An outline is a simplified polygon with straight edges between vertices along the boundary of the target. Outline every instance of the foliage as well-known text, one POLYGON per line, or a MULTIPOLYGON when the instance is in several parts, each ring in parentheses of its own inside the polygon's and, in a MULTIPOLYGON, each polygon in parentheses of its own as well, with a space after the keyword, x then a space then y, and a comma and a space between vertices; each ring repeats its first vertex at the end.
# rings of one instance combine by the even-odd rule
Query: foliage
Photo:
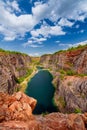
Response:
POLYGON ((79 49, 85 49, 83 48, 87 47, 87 44, 83 45, 79 45, 75 47, 72 47, 66 50, 60 50, 54 53, 55 54, 53 55, 58 54, 69 51, 73 51, 79 49))
POLYGON ((21 77, 16 79, 16 82, 19 83, 23 82, 25 78, 26 78, 30 75, 32 75, 30 74, 34 71, 32 69, 28 69, 26 75, 25 75, 21 77))
POLYGON ((78 76, 82 77, 87 76, 87 74, 78 74, 78 76))
POLYGON ((74 111, 74 113, 82 113, 81 109, 80 108, 76 108, 74 111))
POLYGON ((62 74, 66 74, 66 71, 62 69, 61 69, 58 71, 62 74))
POLYGON ((67 75, 71 76, 76 75, 76 72, 72 70, 67 70, 66 72, 66 76, 67 75))
POLYGON ((62 106, 64 108, 66 105, 64 98, 61 96, 58 98, 58 100, 62 106))
POLYGON ((79 49, 85 49, 83 48, 87 47, 87 44, 83 45, 77 45, 79 46, 69 48, 67 51, 71 51, 79 49))
POLYGON ((60 50, 56 52, 55 51, 54 56, 55 54, 59 54, 65 52, 66 52, 66 50, 60 50))
POLYGON ((7 54, 19 54, 27 56, 27 54, 19 52, 14 51, 4 50, 0 48, 0 52, 3 52, 7 54))

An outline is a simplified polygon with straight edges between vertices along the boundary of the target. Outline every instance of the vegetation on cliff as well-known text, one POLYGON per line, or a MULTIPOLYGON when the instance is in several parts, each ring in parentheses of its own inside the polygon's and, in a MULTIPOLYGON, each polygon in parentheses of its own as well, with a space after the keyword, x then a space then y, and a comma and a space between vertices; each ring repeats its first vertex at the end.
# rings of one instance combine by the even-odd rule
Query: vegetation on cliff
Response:
POLYGON ((15 51, 5 50, 1 48, 0 47, 0 52, 2 52, 8 54, 19 54, 27 56, 29 56, 25 53, 23 53, 15 51))

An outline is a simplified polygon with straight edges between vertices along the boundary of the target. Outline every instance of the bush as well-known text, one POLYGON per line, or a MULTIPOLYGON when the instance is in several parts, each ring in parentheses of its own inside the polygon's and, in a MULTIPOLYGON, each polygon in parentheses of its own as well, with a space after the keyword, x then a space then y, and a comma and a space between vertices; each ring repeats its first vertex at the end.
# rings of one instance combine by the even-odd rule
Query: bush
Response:
POLYGON ((68 70, 67 72, 66 70, 66 74, 70 76, 76 75, 76 72, 72 70, 68 70))
POLYGON ((28 76, 32 74, 33 70, 31 69, 27 70, 27 71, 26 75, 23 76, 19 78, 16 78, 16 82, 20 84, 20 83, 24 81, 24 79, 28 77, 28 76))
POLYGON ((82 113, 81 109, 80 108, 76 108, 74 111, 74 113, 82 113))

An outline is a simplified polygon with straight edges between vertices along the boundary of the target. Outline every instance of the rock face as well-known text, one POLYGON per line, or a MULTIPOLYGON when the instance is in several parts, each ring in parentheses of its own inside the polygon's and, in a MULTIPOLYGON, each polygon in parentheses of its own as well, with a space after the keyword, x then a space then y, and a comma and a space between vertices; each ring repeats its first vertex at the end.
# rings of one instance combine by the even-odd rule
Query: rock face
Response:
POLYGON ((8 130, 6 129, 12 130, 10 129, 15 130, 15 129, 22 130, 87 130, 85 122, 84 118, 83 120, 84 115, 78 115, 74 114, 70 115, 66 115, 59 113, 53 113, 51 114, 50 114, 44 117, 33 117, 33 118, 26 121, 9 121, 0 123, 0 129, 3 130, 8 130))
POLYGON ((50 68, 54 71, 57 71, 61 69, 68 70, 72 70, 80 74, 85 73, 83 74, 87 74, 87 47, 84 47, 79 49, 67 51, 53 54, 54 55, 45 55, 41 57, 40 62, 45 68, 50 68))
POLYGON ((54 113, 50 114, 46 116, 42 119, 39 119, 41 123, 40 126, 40 130, 86 130, 85 125, 83 121, 83 120, 80 115, 72 114, 68 115, 67 113, 66 115, 59 113, 54 113))
POLYGON ((5 52, 0 52, 0 92, 3 92, 11 94, 14 92, 16 85, 16 79, 25 75, 26 75, 27 72, 29 68, 29 66, 31 62, 31 58, 29 56, 21 54, 13 54, 15 53, 9 54, 5 52))
POLYGON ((53 82, 55 85, 56 86, 54 99, 61 113, 62 112, 81 112, 79 111, 86 112, 87 110, 87 75, 87 46, 83 47, 71 50, 61 52, 53 54, 54 55, 45 55, 41 57, 40 62, 44 67, 44 68, 49 69, 51 73, 52 73, 54 77, 54 81, 53 82))
POLYGON ((0 122, 4 121, 2 120, 6 121, 15 120, 17 121, 18 120, 25 121, 29 119, 32 115, 32 112, 36 104, 36 100, 32 98, 27 96, 21 92, 17 92, 19 93, 16 93, 11 96, 8 95, 3 93, 0 93, 0 122))
POLYGON ((71 76, 67 76, 62 80, 60 80, 56 81, 58 82, 54 98, 56 103, 57 104, 60 111, 63 112, 86 112, 87 110, 87 77, 83 77, 71 76))
POLYGON ((44 116, 41 115, 37 116, 32 115, 32 112, 36 104, 36 100, 32 98, 27 96, 21 92, 17 92, 19 93, 16 93, 11 96, 8 95, 3 93, 0 93, 0 130, 17 130, 15 129, 22 130, 87 130, 86 126, 87 122, 87 116, 86 112, 85 114, 78 115, 80 114, 69 114, 56 113, 52 113, 48 115, 44 116))

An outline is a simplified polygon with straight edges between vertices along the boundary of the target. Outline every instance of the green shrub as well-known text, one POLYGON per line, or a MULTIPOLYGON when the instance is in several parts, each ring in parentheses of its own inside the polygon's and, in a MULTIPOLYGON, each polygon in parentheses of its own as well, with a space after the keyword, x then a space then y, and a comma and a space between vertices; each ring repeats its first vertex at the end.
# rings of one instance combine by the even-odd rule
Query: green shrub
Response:
POLYGON ((58 100, 62 106, 64 108, 66 105, 64 98, 61 96, 58 98, 58 100))
POLYGON ((1 47, 0 50, 0 52, 3 52, 7 54, 19 54, 27 56, 27 54, 15 51, 5 50, 4 51, 1 47))
POLYGON ((74 111, 74 113, 82 113, 81 109, 80 108, 76 108, 74 111))
POLYGON ((58 71, 62 74, 66 74, 66 72, 62 69, 58 71))
POLYGON ((32 75, 30 74, 34 71, 31 69, 27 70, 27 71, 26 75, 25 75, 21 77, 16 79, 16 82, 19 83, 23 82, 25 78, 26 78, 30 75, 32 75))
POLYGON ((70 76, 76 75, 76 72, 72 70, 68 70, 67 69, 66 74, 70 76))

